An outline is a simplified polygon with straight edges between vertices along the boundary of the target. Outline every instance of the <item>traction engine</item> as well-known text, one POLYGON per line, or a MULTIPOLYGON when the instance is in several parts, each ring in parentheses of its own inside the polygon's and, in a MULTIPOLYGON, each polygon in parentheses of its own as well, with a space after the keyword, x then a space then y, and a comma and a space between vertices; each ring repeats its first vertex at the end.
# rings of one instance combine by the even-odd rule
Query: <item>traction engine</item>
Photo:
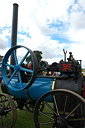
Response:
POLYGON ((82 72, 81 64, 81 60, 75 60, 71 52, 69 53, 69 57, 66 62, 66 53, 64 49, 64 60, 62 60, 58 63, 55 62, 50 65, 46 67, 39 67, 37 61, 36 57, 32 51, 26 47, 20 45, 16 45, 7 51, 7 52, 3 59, 2 66, 1 88, 3 92, 0 96, 0 116, 1 118, 0 123, 0 127, 12 128, 14 125, 16 121, 17 117, 17 113, 16 109, 18 108, 21 110, 26 109, 26 110, 34 113, 34 120, 35 128, 48 128, 46 127, 53 128, 85 128, 85 98, 84 100, 85 94, 85 89, 84 78, 82 72), (31 69, 25 66, 27 57, 31 57, 30 62, 28 63, 32 64, 32 68, 31 69), (14 56, 15 64, 9 64, 10 57, 14 54, 14 56), (40 75, 41 71, 45 71, 48 73, 45 75, 40 75), (11 70, 9 69, 13 69, 12 70, 11 74, 7 72, 11 70), (19 55, 23 52, 22 57, 19 55), (49 74, 52 73, 51 75, 49 74), (15 104, 16 101, 16 106, 15 104))

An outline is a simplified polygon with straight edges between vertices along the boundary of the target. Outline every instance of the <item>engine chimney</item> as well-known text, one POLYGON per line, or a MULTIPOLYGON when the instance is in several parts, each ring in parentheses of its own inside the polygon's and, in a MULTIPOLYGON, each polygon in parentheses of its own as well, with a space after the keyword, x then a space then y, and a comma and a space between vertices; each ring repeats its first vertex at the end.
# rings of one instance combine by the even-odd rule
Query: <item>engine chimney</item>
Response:
MULTIPOLYGON (((14 3, 13 6, 13 16, 12 23, 12 27, 11 40, 11 47, 15 46, 16 44, 17 46, 17 28, 18 24, 17 26, 18 22, 18 4, 14 3)), ((11 57, 10 64, 13 65, 15 64, 14 54, 12 54, 11 57)), ((12 72, 12 69, 11 70, 12 72)))

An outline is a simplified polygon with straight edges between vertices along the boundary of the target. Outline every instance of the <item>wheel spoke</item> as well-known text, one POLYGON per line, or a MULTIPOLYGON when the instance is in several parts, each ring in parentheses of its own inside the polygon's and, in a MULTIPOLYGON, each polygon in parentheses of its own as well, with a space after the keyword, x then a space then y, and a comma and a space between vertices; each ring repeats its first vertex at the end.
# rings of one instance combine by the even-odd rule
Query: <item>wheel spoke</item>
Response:
POLYGON ((1 119, 1 128, 3 128, 3 117, 1 116, 0 115, 1 119))
MULTIPOLYGON (((3 111, 5 112, 10 112, 11 110, 11 108, 7 108, 7 109, 3 111)), ((7 114, 12 115, 10 113, 7 114)))
POLYGON ((7 107, 7 108, 10 107, 10 102, 8 100, 7 107))
POLYGON ((1 101, 0 99, 0 105, 2 109, 3 105, 2 96, 0 97, 1 101))
POLYGON ((46 114, 40 111, 40 115, 41 114, 45 116, 54 121, 54 118, 53 118, 46 114))
POLYGON ((27 52, 23 58, 20 63, 20 67, 24 61, 29 53, 29 51, 27 51, 27 52))
POLYGON ((65 114, 67 102, 68 97, 67 95, 65 99, 64 110, 64 114, 65 114))
POLYGON ((79 103, 69 114, 65 117, 66 119, 77 109, 80 105, 79 103))
POLYGON ((4 97, 3 102, 3 106, 5 106, 6 97, 4 97))
POLYGON ((12 74, 10 78, 9 79, 7 84, 9 84, 12 79, 16 73, 17 71, 16 69, 12 74))
POLYGON ((11 123, 7 117, 5 116, 7 115, 4 116, 6 120, 10 125, 11 123))
POLYGON ((5 101, 2 97, 1 95, 0 100, 1 98, 0 103, 1 108, 2 107, 5 106, 5 103, 7 100, 5 96, 5 101))
MULTIPOLYGON (((11 113, 8 113, 8 115, 12 118, 13 117, 11 113)), ((11 111, 11 110, 12 109, 8 110, 11 111)))
POLYGON ((50 105, 45 101, 44 102, 53 113, 56 114, 57 117, 58 115, 50 105))
MULTIPOLYGON (((7 128, 7 124, 8 125, 6 118, 5 121, 6 126, 5 124, 6 128, 7 128)), ((4 118, 5 118, 5 117, 4 116, 4 118)))
POLYGON ((1 96, 0 99, 1 97, 2 107, 6 106, 5 105, 5 100, 2 98, 5 98, 1 96))
POLYGON ((26 72, 33 73, 33 70, 32 70, 26 68, 20 67, 20 70, 26 72))
POLYGON ((43 122, 39 124, 41 125, 45 125, 52 124, 56 123, 54 121, 51 121, 47 122, 43 122))
POLYGON ((18 64, 18 58, 17 60, 16 50, 14 50, 14 53, 15 63, 18 64))
POLYGON ((58 105, 57 104, 55 96, 53 96, 54 102, 54 104, 56 108, 57 114, 59 115, 58 105))
POLYGON ((11 65, 7 63, 7 64, 4 65, 14 69, 14 65, 11 65))
POLYGON ((22 82, 20 70, 19 69, 18 74, 20 84, 22 84, 22 82))

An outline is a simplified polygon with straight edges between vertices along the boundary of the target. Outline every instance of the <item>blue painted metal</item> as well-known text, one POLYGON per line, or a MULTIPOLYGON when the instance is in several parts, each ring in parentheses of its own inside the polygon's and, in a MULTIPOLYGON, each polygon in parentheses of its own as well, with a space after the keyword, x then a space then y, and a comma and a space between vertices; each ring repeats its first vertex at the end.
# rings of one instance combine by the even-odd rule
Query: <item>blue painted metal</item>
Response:
MULTIPOLYGON (((41 96, 48 92, 52 90, 52 86, 54 78, 36 78, 35 82, 27 89, 20 91, 13 90, 9 89, 9 93, 17 98, 27 99, 31 99, 30 98, 34 100, 38 100, 41 96)), ((17 82, 17 78, 13 80, 12 83, 14 82, 15 84, 17 82)), ((51 99, 49 96, 47 100, 50 101, 51 99)))
POLYGON ((55 79, 51 78, 36 78, 35 82, 34 83, 29 89, 29 93, 30 97, 34 100, 38 100, 41 96, 48 92, 52 90, 52 88, 53 80, 55 79))
MULTIPOLYGON (((32 60, 33 64, 33 68, 34 66, 34 62, 33 57, 30 52, 32 50, 30 50, 24 46, 18 45, 16 46, 15 46, 8 50, 6 54, 3 59, 2 64, 2 70, 1 68, 3 80, 8 88, 15 91, 19 91, 24 89, 29 86, 30 81, 31 81, 33 76, 34 70, 34 67, 33 69, 33 70, 25 69, 27 68, 22 68, 21 65, 29 53, 30 53, 32 60), (16 49, 21 48, 22 48, 22 47, 26 49, 27 51, 27 52, 23 58, 19 64, 18 62, 16 53, 16 49), (32 75, 28 83, 23 83, 21 77, 20 70, 24 71, 25 72, 26 71, 31 73, 32 75), (15 65, 12 65, 8 64, 8 62, 9 56, 13 53, 14 53, 15 61, 15 65), (10 78, 7 77, 7 68, 6 70, 7 66, 14 69, 14 71, 10 78), (19 79, 20 82, 16 82, 17 81, 13 82, 12 79, 14 79, 14 75, 15 75, 17 71, 19 79)), ((18 81, 18 77, 17 80, 18 81)))

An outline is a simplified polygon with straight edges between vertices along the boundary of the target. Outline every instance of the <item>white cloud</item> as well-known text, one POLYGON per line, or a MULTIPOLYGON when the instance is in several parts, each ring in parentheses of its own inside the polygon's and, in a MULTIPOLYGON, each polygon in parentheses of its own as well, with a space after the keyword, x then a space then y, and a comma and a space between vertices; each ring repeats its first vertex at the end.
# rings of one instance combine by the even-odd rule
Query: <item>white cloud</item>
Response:
POLYGON ((3 50, 7 48, 8 43, 8 39, 3 35, 1 33, 0 38, 0 49, 2 50, 3 48, 3 50))
POLYGON ((13 4, 12 0, 2 0, 4 1, 0 0, 0 27, 3 28, 5 26, 11 26, 12 24, 12 7, 13 9, 12 4, 13 4))
POLYGON ((77 29, 85 29, 85 13, 81 12, 73 12, 71 15, 71 19, 70 23, 71 21, 71 26, 77 29))
POLYGON ((79 6, 80 4, 85 11, 85 0, 78 0, 79 4, 79 6))
MULTIPOLYGON (((18 44, 24 45, 28 47, 33 50, 42 50, 43 54, 43 59, 45 59, 49 61, 50 63, 57 59, 58 61, 60 56, 60 59, 63 53, 63 48, 67 47, 68 49, 66 50, 73 50, 76 58, 80 50, 80 54, 79 59, 81 59, 85 60, 83 55, 85 50, 84 51, 84 47, 85 37, 84 39, 85 31, 85 12, 84 14, 85 6, 85 0, 78 0, 75 4, 75 0, 30 0, 6 0, 0 0, 0 17, 2 17, 0 20, 0 25, 1 33, 0 40, 2 40, 1 43, 0 44, 0 48, 6 48, 8 44, 8 37, 6 36, 11 36, 11 33, 6 28, 3 32, 1 28, 8 27, 11 29, 12 21, 12 15, 13 7, 13 3, 17 2, 19 4, 18 19, 18 44), (57 37, 61 37, 62 40, 65 39, 69 40, 67 44, 64 40, 61 44, 61 40, 57 39, 57 37), (50 35, 54 35, 55 33, 56 39, 57 40, 52 39, 50 35), (4 44, 3 42, 5 42, 5 47, 4 44)), ((84 65, 85 68, 85 62, 83 65, 84 65)))

